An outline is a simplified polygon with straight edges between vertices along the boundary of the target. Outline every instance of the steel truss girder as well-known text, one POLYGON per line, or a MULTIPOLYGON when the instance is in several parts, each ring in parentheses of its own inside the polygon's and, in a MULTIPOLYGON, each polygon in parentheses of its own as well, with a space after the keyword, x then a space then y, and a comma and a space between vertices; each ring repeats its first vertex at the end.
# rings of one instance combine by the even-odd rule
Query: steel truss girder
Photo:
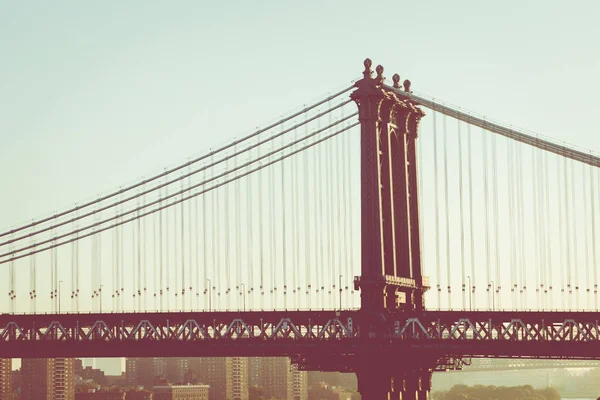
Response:
MULTIPOLYGON (((350 356, 370 348, 391 355, 413 352, 423 352, 435 357, 489 357, 516 358, 520 357, 566 359, 600 359, 600 312, 474 312, 452 311, 386 314, 374 321, 371 315, 357 311, 321 311, 309 312, 291 311, 284 312, 140 313, 118 314, 0 315, 0 356, 20 357, 29 356, 33 349, 49 356, 60 356, 63 352, 71 354, 95 354, 115 356, 122 352, 129 354, 160 354, 168 348, 183 353, 189 350, 217 355, 242 354, 299 355, 310 365, 310 354, 328 354, 332 357, 350 356)), ((312 360, 320 365, 328 362, 312 360)))

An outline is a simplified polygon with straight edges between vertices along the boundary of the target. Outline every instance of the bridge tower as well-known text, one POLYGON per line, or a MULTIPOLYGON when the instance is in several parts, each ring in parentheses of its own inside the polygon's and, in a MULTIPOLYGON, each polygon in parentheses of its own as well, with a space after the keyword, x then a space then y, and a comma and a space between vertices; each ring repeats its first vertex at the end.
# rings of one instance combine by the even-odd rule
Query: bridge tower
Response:
MULTIPOLYGON (((365 68, 362 79, 356 82, 356 89, 351 95, 359 109, 361 158, 361 276, 355 279, 355 288, 361 290, 361 314, 368 331, 360 334, 372 339, 389 334, 383 328, 385 321, 392 312, 420 312, 424 310, 423 294, 428 288, 428 280, 422 276, 419 224, 417 157, 417 141, 419 120, 426 114, 403 93, 410 92, 410 81, 405 80, 401 90, 400 78, 396 73, 393 77, 393 87, 384 85, 383 66, 377 66, 375 78, 371 69, 371 60, 366 59, 364 63, 365 68)), ((382 352, 378 355, 365 347, 364 353, 357 355, 357 373, 360 391, 364 398, 371 400, 388 399, 427 399, 434 360, 431 365, 416 364, 414 359, 400 360, 382 352)))
MULTIPOLYGON (((350 96, 358 105, 361 128, 361 213, 362 238, 361 249, 361 276, 355 279, 355 287, 361 291, 361 308, 373 313, 423 310, 423 294, 428 287, 428 280, 422 276, 419 225, 418 185, 416 143, 419 121, 425 114, 416 104, 401 94, 399 76, 394 74, 394 90, 384 85, 383 66, 376 67, 377 76, 372 78, 371 61, 367 58, 362 79, 355 83, 357 88, 350 96)), ((410 81, 404 80, 404 92, 410 92, 410 81)))

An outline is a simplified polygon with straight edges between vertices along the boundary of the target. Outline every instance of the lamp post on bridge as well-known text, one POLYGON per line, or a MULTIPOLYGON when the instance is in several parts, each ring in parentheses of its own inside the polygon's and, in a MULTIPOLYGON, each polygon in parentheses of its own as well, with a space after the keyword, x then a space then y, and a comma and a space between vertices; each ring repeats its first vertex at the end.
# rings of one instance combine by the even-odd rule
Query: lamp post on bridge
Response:
POLYGON ((61 311, 61 284, 63 283, 62 279, 60 282, 59 280, 58 295, 58 312, 60 315, 61 311))
POLYGON ((469 276, 467 276, 469 284, 469 311, 472 311, 472 292, 471 281, 471 277, 469 276))
POLYGON ((492 311, 495 311, 495 283, 492 279, 491 283, 492 291, 491 290, 492 300, 492 311))
POLYGON ((210 313, 211 309, 212 293, 211 288, 211 281, 210 279, 206 279, 206 280, 208 283, 208 289, 209 304, 209 308, 208 310, 210 313))
POLYGON ((339 277, 339 306, 340 312, 342 309, 342 279, 343 275, 340 274, 339 277))
POLYGON ((239 285, 241 289, 240 294, 242 297, 243 295, 243 310, 245 313, 246 309, 246 301, 245 284, 243 283, 239 285))

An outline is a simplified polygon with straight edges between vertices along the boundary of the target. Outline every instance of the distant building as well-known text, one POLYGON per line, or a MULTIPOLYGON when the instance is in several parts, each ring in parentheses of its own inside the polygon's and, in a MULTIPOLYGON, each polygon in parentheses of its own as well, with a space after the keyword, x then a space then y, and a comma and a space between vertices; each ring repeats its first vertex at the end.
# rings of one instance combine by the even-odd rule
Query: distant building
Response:
POLYGON ((261 362, 261 358, 257 357, 252 357, 248 359, 248 378, 249 386, 260 386, 260 380, 261 374, 260 372, 262 363, 261 362))
POLYGON ((226 380, 227 382, 226 369, 226 358, 207 357, 209 358, 193 358, 189 360, 189 369, 194 372, 197 377, 199 383, 209 386, 209 398, 212 400, 225 400, 225 394, 227 389, 226 380))
POLYGON ((157 386, 153 388, 154 397, 153 400, 209 400, 209 386, 205 385, 174 385, 172 386, 157 386))
POLYGON ((74 365, 74 360, 65 358, 57 358, 53 359, 22 359, 21 380, 22 378, 22 389, 21 400, 74 400, 75 396, 74 389, 75 378, 73 369, 74 365))
POLYGON ((21 392, 22 383, 21 376, 21 369, 17 369, 19 370, 13 370, 12 373, 12 388, 13 394, 15 394, 18 396, 15 398, 20 398, 21 392))
POLYGON ((12 380, 12 359, 0 359, 0 400, 12 400, 13 396, 12 380))
POLYGON ((142 386, 147 389, 153 388, 154 384, 155 377, 162 377, 166 376, 166 361, 162 358, 126 358, 126 381, 129 386, 142 386))
MULTIPOLYGON (((79 392, 75 394, 75 400, 126 400, 126 396, 124 392, 114 391, 102 391, 98 392, 87 393, 79 392)), ((90 366, 86 368, 91 368, 90 366)))
POLYGON ((132 391, 127 391, 125 399, 128 400, 153 400, 153 392, 145 390, 138 391, 130 390, 132 391))
POLYGON ((214 358, 193 358, 189 359, 188 364, 189 371, 186 376, 186 380, 190 382, 193 380, 209 386, 210 400, 248 400, 248 360, 244 358, 230 358, 216 357, 214 358))
POLYGON ((307 371, 303 371, 297 370, 296 366, 291 366, 291 400, 308 400, 308 375, 307 371))
POLYGON ((95 369, 87 365, 80 373, 79 375, 82 379, 87 380, 92 380, 99 385, 103 385, 107 384, 107 380, 105 376, 104 372, 99 369, 95 369))
POLYGON ((285 357, 266 357, 264 358, 255 358, 250 361, 251 369, 250 374, 255 381, 258 381, 258 386, 263 390, 264 398, 282 400, 308 400, 308 388, 307 373, 304 371, 298 371, 295 367, 291 365, 290 359, 285 357))
POLYGON ((185 375, 188 370, 188 358, 167 358, 165 361, 165 372, 164 376, 166 377, 168 381, 174 384, 180 385, 184 383, 184 379, 185 375))
POLYGON ((227 377, 226 386, 226 398, 229 400, 249 400, 248 381, 248 359, 239 357, 226 358, 227 377))
POLYGON ((83 370, 83 360, 81 359, 74 359, 74 374, 81 377, 81 374, 83 370))

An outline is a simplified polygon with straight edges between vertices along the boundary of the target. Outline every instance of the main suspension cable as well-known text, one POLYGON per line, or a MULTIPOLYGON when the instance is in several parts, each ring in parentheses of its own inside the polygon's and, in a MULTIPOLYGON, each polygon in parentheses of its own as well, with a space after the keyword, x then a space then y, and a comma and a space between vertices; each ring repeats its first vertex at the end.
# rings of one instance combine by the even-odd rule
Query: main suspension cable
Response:
MULTIPOLYGON (((212 176, 208 181, 204 181, 164 197, 162 200, 164 200, 181 195, 185 192, 189 192, 207 183, 228 175, 236 171, 246 167, 268 157, 269 155, 281 152, 309 138, 317 135, 357 115, 357 112, 327 126, 312 132, 309 136, 288 143, 278 149, 260 156, 243 164, 237 166, 218 175, 212 176)), ((118 218, 118 216, 112 216, 98 222, 93 223, 87 226, 47 239, 36 244, 39 246, 49 243, 53 240, 62 239, 77 233, 80 233, 103 224, 109 222, 118 218)), ((157 204, 160 200, 155 200, 118 215, 121 216, 128 214, 137 212, 140 210, 157 204)), ((0 258, 7 257, 30 249, 34 247, 32 244, 27 246, 1 254, 0 258)), ((4 260, 0 260, 0 264, 4 263, 4 260)))
MULTIPOLYGON (((258 130, 244 137, 234 141, 211 152, 201 156, 142 181, 106 195, 99 198, 45 218, 40 219, 19 227, 0 233, 0 237, 11 235, 23 230, 34 227, 81 210, 89 207, 137 188, 171 174, 191 165, 207 159, 236 145, 251 139, 256 136, 308 112, 317 107, 328 102, 333 99, 336 98, 352 89, 354 84, 328 97, 282 119, 264 128, 258 130)), ((341 105, 347 104, 353 100, 348 100, 341 105)), ((6 243, 1 243, 0 246, 4 245, 6 243)))

